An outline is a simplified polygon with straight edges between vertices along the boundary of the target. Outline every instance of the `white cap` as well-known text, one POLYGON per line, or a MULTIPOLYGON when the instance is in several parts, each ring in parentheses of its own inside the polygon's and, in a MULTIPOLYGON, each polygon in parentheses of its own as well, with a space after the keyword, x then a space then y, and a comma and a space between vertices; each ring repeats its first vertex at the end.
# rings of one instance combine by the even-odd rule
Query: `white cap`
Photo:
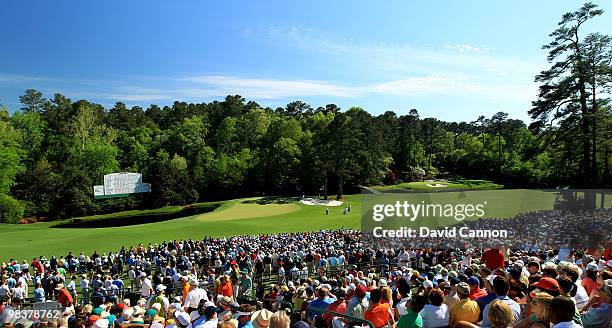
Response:
POLYGON ((379 280, 378 283, 378 287, 386 287, 387 285, 387 280, 383 278, 379 280))
POLYGON ((425 280, 424 282, 423 280, 422 286, 425 288, 433 288, 433 282, 429 280, 425 280))
POLYGON ((156 286, 156 291, 158 292, 162 292, 160 291, 166 290, 166 286, 165 286, 162 284, 156 286))
POLYGON ((181 311, 175 311, 174 314, 175 317, 179 323, 183 326, 188 326, 191 320, 190 319, 190 315, 185 312, 181 311))

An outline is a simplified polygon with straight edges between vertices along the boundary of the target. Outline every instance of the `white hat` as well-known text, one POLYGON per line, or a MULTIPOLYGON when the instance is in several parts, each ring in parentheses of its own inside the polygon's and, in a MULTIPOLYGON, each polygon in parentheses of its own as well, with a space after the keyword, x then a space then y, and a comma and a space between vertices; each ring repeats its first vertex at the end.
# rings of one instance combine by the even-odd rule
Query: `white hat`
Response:
POLYGON ((429 280, 425 280, 424 282, 423 280, 422 286, 425 288, 433 288, 433 282, 429 280))
POLYGON ((162 284, 158 285, 156 287, 156 292, 160 292, 166 290, 166 286, 165 286, 162 284))
POLYGON ((274 313, 266 309, 262 309, 253 313, 251 317, 251 320, 254 328, 258 328, 267 327, 269 326, 269 321, 273 314, 274 313))
POLYGON ((92 327, 95 328, 108 328, 110 323, 109 322, 107 319, 98 319, 94 324, 92 327))
POLYGON ((125 308, 122 312, 122 317, 124 320, 125 321, 129 321, 131 318, 134 312, 135 311, 131 308, 125 308))
POLYGON ((177 320, 182 326, 188 326, 190 322, 190 315, 185 312, 181 311, 176 311, 175 310, 174 315, 177 320))
POLYGON ((378 287, 386 287, 387 285, 387 280, 383 278, 384 279, 380 279, 378 282, 378 287))
POLYGON ((144 271, 140 273, 140 277, 143 278, 143 277, 147 277, 147 275, 144 271))

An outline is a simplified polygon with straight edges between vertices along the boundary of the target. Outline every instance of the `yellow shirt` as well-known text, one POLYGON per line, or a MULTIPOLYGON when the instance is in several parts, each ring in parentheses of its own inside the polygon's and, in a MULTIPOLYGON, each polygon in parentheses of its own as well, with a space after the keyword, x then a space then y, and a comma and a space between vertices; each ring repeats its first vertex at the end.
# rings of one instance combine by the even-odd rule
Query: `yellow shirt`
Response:
POLYGON ((190 290, 190 284, 188 282, 183 286, 182 291, 182 301, 184 305, 185 301, 186 297, 190 290))
POLYGON ((478 322, 480 311, 478 303, 469 299, 463 299, 453 305, 450 309, 450 319, 449 323, 451 327, 455 326, 459 321, 466 321, 472 323, 478 322))

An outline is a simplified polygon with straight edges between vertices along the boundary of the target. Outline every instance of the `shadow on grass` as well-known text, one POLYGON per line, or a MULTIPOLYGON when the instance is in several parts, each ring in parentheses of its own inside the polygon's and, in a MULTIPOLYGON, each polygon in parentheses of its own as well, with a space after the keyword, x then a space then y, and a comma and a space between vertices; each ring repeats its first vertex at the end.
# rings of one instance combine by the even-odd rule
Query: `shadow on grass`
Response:
POLYGON ((221 205, 220 203, 213 203, 209 204, 200 204, 192 206, 185 206, 182 210, 171 213, 155 213, 139 215, 119 215, 114 217, 110 217, 86 219, 76 218, 67 220, 52 226, 52 228, 102 228, 126 226, 136 225, 166 221, 209 212, 213 211, 221 205))
POLYGON ((256 204, 260 205, 275 204, 288 204, 297 202, 299 199, 298 197, 276 196, 269 196, 267 197, 263 197, 258 199, 246 200, 245 200, 240 203, 245 204, 256 204))

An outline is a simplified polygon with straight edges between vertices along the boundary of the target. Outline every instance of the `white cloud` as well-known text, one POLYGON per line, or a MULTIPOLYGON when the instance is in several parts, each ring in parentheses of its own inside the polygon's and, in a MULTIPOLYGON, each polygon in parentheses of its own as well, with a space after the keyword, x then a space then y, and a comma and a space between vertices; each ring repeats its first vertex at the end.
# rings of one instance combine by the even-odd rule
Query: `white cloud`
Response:
POLYGON ((208 86, 206 89, 191 88, 183 90, 183 93, 204 96, 218 96, 230 94, 239 94, 246 97, 265 99, 273 99, 286 97, 305 96, 320 96, 351 97, 360 94, 358 88, 354 88, 338 85, 327 81, 307 80, 281 80, 273 79, 243 78, 231 76, 217 76, 203 75, 205 76, 182 77, 177 80, 208 86))
POLYGON ((426 96, 473 96, 491 99, 522 101, 533 99, 535 92, 535 88, 514 85, 484 84, 464 76, 456 75, 433 75, 414 77, 410 77, 374 83, 355 85, 344 85, 326 81, 257 79, 232 76, 205 76, 182 77, 178 79, 185 82, 195 83, 195 87, 175 90, 177 96, 197 98, 201 97, 222 96, 229 94, 239 94, 248 98, 261 99, 272 99, 307 96, 359 97, 358 96, 382 94, 417 97, 426 96))
POLYGON ((464 52, 485 53, 489 52, 491 48, 485 47, 478 47, 467 44, 462 44, 452 45, 446 44, 444 47, 447 49, 455 50, 463 53, 464 52))

